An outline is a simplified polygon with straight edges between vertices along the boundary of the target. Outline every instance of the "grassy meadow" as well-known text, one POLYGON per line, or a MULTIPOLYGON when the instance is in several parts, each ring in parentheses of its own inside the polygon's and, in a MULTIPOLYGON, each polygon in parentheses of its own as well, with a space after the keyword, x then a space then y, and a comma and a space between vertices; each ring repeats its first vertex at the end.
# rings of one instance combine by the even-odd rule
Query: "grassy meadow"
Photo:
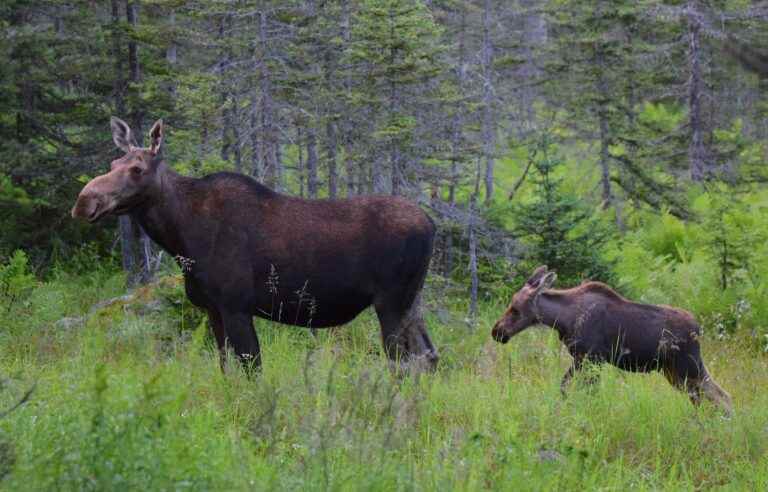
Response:
POLYGON ((522 490, 685 490, 719 488, 727 490, 768 490, 768 364, 768 359, 736 338, 705 337, 703 355, 715 379, 733 395, 736 415, 729 421, 707 403, 697 410, 660 375, 631 375, 609 367, 589 369, 600 372, 600 383, 591 388, 577 382, 564 400, 558 386, 570 359, 553 332, 533 327, 503 346, 492 341, 488 332, 504 306, 484 303, 474 329, 464 321, 465 305, 444 308, 434 287, 427 297, 428 325, 442 357, 436 374, 396 378, 387 370, 375 317, 369 311, 345 328, 312 335, 309 331, 257 321, 264 362, 262 375, 249 381, 233 360, 227 374, 222 374, 202 317, 185 301, 176 276, 127 298, 93 308, 100 301, 124 295, 122 276, 98 271, 85 277, 62 274, 45 283, 38 283, 25 301, 4 314, 5 329, 0 335, 1 411, 11 408, 32 388, 28 401, 0 418, 0 487, 5 490, 522 490))

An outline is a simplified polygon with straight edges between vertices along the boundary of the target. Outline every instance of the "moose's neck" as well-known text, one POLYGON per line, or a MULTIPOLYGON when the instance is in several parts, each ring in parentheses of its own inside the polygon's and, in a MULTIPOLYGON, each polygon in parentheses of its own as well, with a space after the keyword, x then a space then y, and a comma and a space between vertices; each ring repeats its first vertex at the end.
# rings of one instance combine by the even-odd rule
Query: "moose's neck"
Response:
POLYGON ((574 319, 572 305, 572 300, 568 299, 557 291, 552 290, 540 293, 537 303, 538 313, 541 323, 556 330, 562 339, 569 339, 572 333, 574 319))
POLYGON ((179 255, 187 256, 187 242, 184 235, 187 228, 184 224, 185 220, 189 221, 191 217, 189 213, 191 207, 188 198, 193 195, 187 191, 194 186, 197 179, 182 176, 169 169, 165 164, 161 164, 160 175, 160 192, 144 206, 133 212, 132 214, 152 240, 173 256, 179 255))

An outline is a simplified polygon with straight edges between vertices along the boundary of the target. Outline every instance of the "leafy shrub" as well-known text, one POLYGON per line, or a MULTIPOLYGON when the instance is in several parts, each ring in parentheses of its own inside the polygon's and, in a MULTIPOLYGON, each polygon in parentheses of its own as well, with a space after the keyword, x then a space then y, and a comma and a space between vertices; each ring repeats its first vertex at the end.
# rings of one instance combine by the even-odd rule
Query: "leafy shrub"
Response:
POLYGON ((23 303, 32 291, 36 284, 35 276, 29 272, 28 259, 26 254, 21 250, 16 250, 6 264, 0 266, 0 308, 4 315, 9 315, 23 303))
POLYGON ((689 232, 685 224, 681 220, 667 212, 663 212, 658 220, 651 221, 642 231, 643 242, 653 255, 657 256, 666 257, 679 261, 683 261, 688 250, 688 240, 689 232))

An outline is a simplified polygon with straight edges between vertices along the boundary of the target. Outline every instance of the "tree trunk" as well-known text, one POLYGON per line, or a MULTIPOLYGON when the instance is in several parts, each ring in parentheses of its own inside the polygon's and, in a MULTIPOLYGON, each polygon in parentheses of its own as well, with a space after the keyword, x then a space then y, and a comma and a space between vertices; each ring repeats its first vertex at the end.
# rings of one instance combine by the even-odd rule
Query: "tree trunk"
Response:
MULTIPOLYGON (((391 195, 400 195, 400 187, 402 178, 401 165, 401 154, 399 146, 398 137, 391 135, 390 140, 391 195)), ((393 76, 389 81, 389 100, 388 109, 390 113, 389 121, 392 122, 396 115, 399 107, 398 102, 399 97, 397 84, 393 76)), ((390 33, 391 39, 396 39, 396 34, 395 32, 396 24, 393 11, 390 9, 390 33)), ((394 66, 397 56, 396 49, 393 45, 390 49, 390 66, 394 66)))
POLYGON ((703 89, 702 71, 701 22, 699 16, 700 12, 697 0, 690 0, 687 5, 688 17, 688 36, 689 46, 688 57, 690 77, 688 85, 689 125, 691 136, 688 153, 691 180, 700 181, 704 179, 707 171, 706 160, 706 152, 704 141, 704 127, 701 106, 701 100, 703 89))
MULTIPOLYGON (((352 128, 351 113, 348 109, 342 113, 343 123, 342 123, 344 134, 342 138, 343 142, 346 173, 346 186, 347 196, 353 196, 355 193, 356 180, 355 163, 353 159, 354 154, 352 144, 352 128)), ((342 14, 341 27, 342 31, 341 35, 344 43, 341 51, 345 53, 351 42, 351 15, 350 0, 342 0, 342 14)), ((347 70, 344 79, 344 92, 346 96, 345 107, 351 99, 351 94, 352 84, 350 70, 347 70)), ((358 186, 362 187, 363 181, 361 172, 358 186)))
POLYGON ((278 190, 282 189, 282 163, 278 158, 278 152, 276 148, 276 141, 275 126, 271 88, 271 76, 269 68, 269 62, 267 36, 267 13, 262 10, 259 14, 259 36, 260 58, 260 75, 261 123, 262 136, 260 140, 262 161, 265 169, 265 176, 272 188, 278 190))
POLYGON ((221 89, 220 95, 222 112, 221 145, 220 156, 223 161, 229 162, 233 143, 231 137, 233 124, 231 107, 232 103, 229 98, 230 94, 228 76, 227 78, 228 65, 230 61, 231 53, 226 42, 228 17, 227 15, 221 16, 218 28, 218 40, 223 45, 218 63, 219 69, 219 82, 221 89))
POLYGON ((307 129, 307 189, 309 198, 318 198, 318 178, 317 171, 316 130, 311 127, 307 129))
MULTIPOLYGON (((151 268, 152 246, 151 241, 138 223, 129 216, 119 216, 119 230, 121 238, 123 264, 127 274, 127 283, 129 287, 147 283, 151 279, 152 273, 151 268)), ((140 80, 140 68, 138 54, 138 43, 131 37, 128 42, 128 53, 129 81, 133 84, 138 84, 140 80)), ((143 110, 139 108, 132 108, 130 121, 132 130, 138 145, 142 146, 143 136, 143 110)), ((126 1, 126 19, 131 28, 135 29, 138 23, 138 6, 136 2, 126 1)))
POLYGON ((296 130, 296 138, 298 155, 297 158, 297 170, 299 186, 299 196, 303 198, 305 194, 305 166, 303 152, 303 134, 301 125, 297 123, 296 130))
POLYGON ((479 283, 477 251, 478 250, 476 224, 476 205, 479 197, 480 179, 481 172, 479 162, 476 171, 474 191, 470 199, 469 210, 468 240, 469 254, 470 288, 470 296, 469 317, 474 325, 477 314, 479 283))
POLYGON ((175 31, 176 27, 176 15, 175 8, 171 7, 168 19, 168 25, 170 26, 171 34, 171 39, 166 50, 166 61, 171 65, 175 65, 177 62, 177 50, 176 35, 175 31))
MULTIPOLYGON (((140 68, 138 54, 138 45, 133 36, 134 32, 128 42, 128 51, 129 79, 132 84, 138 84, 140 81, 140 68)), ((136 138, 138 144, 141 145, 141 140, 143 140, 143 108, 134 107, 132 108, 130 121, 133 134, 136 138)), ((128 24, 135 30, 138 22, 138 4, 134 1, 126 1, 126 16, 128 24)))
POLYGON ((338 143, 336 136, 336 130, 335 123, 331 121, 326 122, 327 155, 328 177, 328 194, 329 198, 337 198, 337 183, 338 179, 337 174, 337 156, 336 151, 338 143))
POLYGON ((122 48, 120 32, 120 17, 119 0, 111 0, 112 13, 113 35, 113 55, 115 64, 114 95, 115 110, 117 115, 122 116, 125 114, 125 109, 123 93, 124 59, 122 53, 122 48))
MULTIPOLYGON (((448 192, 448 201, 451 208, 456 207, 456 192, 459 182, 459 162, 463 160, 462 153, 463 128, 464 122, 463 113, 466 108, 463 102, 458 102, 452 124, 451 147, 452 158, 448 192)), ((458 53, 456 71, 456 78, 459 94, 464 94, 466 75, 465 67, 466 59, 466 6, 461 3, 460 22, 458 36, 458 53)), ((452 227, 447 227, 445 233, 445 247, 443 271, 445 276, 449 276, 453 269, 453 234, 452 227)))
POLYGON ((597 72, 596 85, 598 100, 597 114, 599 127, 600 149, 599 162, 601 170, 602 204, 602 209, 607 209, 612 205, 613 199, 611 187, 610 172, 610 156, 609 151, 610 141, 607 100, 608 96, 608 86, 605 71, 606 69, 604 55, 601 48, 597 48, 595 54, 595 58, 597 72))
MULTIPOLYGON (((545 45, 547 38, 547 30, 546 17, 541 11, 538 0, 522 0, 520 5, 522 10, 523 36, 522 56, 524 61, 519 71, 519 75, 523 81, 531 81, 539 79, 542 74, 537 65, 537 48, 545 45)), ((518 92, 524 121, 520 125, 522 139, 527 138, 536 126, 536 109, 535 102, 537 94, 536 88, 529 84, 525 84, 518 92)))
MULTIPOLYGON (((170 11, 168 17, 168 29, 170 38, 166 50, 166 60, 172 72, 175 73, 178 59, 176 36, 176 16, 175 7, 170 7, 170 11)), ((169 77, 169 81, 165 84, 171 100, 175 106, 177 86, 176 77, 169 77)), ((173 112, 175 113, 175 107, 173 112)))
POLYGON ((237 98, 233 94, 232 105, 230 110, 231 118, 235 121, 231 121, 231 132, 233 139, 232 148, 234 159, 234 167, 237 173, 242 173, 242 151, 241 134, 239 130, 239 125, 238 102, 237 98))
POLYGON ((496 132, 493 105, 494 94, 493 77, 493 49, 491 37, 491 18, 492 0, 485 0, 482 18, 483 28, 482 53, 483 97, 482 135, 483 143, 483 154, 485 165, 485 204, 490 204, 493 198, 494 186, 493 180, 495 160, 494 161, 496 132))
POLYGON ((249 109, 250 115, 249 122, 249 126, 251 149, 251 175, 258 181, 263 181, 264 177, 264 170, 260 152, 261 144, 259 137, 260 133, 258 113, 258 99, 255 93, 251 101, 251 105, 249 109))

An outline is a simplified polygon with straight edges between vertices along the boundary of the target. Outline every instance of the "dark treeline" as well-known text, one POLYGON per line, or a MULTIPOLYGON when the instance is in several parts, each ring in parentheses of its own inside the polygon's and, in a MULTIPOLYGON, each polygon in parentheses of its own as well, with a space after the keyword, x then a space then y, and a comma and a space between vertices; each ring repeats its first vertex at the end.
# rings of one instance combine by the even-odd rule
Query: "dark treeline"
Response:
POLYGON ((43 269, 68 256, 85 241, 97 240, 103 249, 115 248, 119 229, 125 267, 139 272, 152 254, 139 229, 127 219, 109 227, 89 228, 69 220, 68 211, 84 180, 104 171, 118 153, 110 141, 109 115, 119 115, 142 137, 156 119, 163 118, 167 126, 166 159, 185 174, 200 175, 219 170, 233 170, 250 175, 277 190, 312 198, 387 193, 408 195, 425 205, 441 227, 436 269, 449 274, 459 267, 477 280, 479 255, 510 257, 516 233, 500 219, 500 212, 516 206, 524 183, 541 183, 553 153, 569 154, 598 173, 579 193, 580 199, 607 210, 617 231, 623 231, 628 207, 664 210, 685 220, 693 217, 684 193, 688 183, 722 181, 731 184, 763 181, 768 131, 768 78, 749 70, 760 56, 747 49, 768 45, 768 6, 765 2, 689 1, 384 0, 222 1, 165 0, 108 2, 8 0, 0 8, 0 258, 24 247, 43 269), (514 177, 499 178, 503 168, 513 169, 514 177))

